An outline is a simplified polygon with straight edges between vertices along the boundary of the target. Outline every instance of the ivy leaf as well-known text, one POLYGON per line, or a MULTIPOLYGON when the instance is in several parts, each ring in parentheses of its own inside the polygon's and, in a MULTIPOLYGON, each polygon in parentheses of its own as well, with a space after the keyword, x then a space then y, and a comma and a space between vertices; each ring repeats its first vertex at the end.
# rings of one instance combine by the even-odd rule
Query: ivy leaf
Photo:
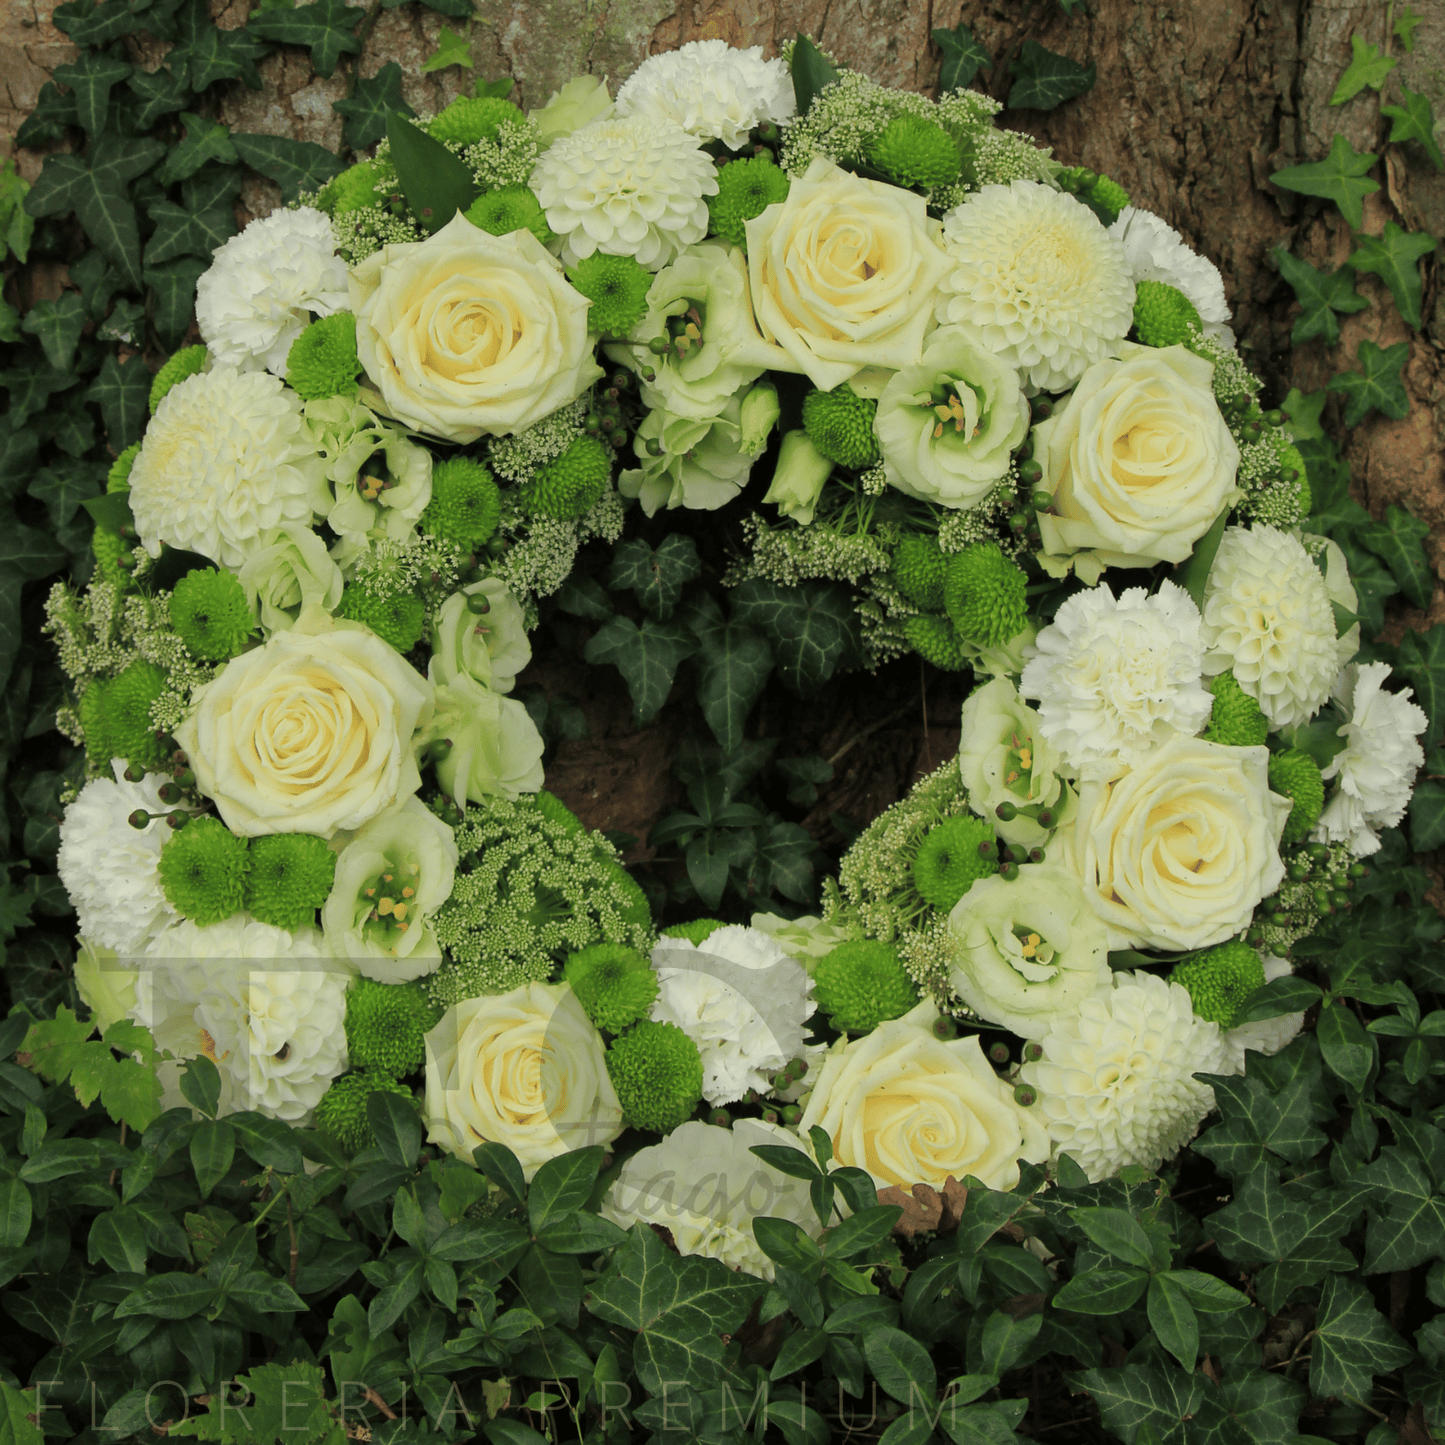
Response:
POLYGON ((834 585, 813 581, 792 588, 762 579, 750 579, 732 590, 732 621, 761 630, 773 644, 778 670, 786 685, 801 697, 815 693, 856 649, 856 618, 848 593, 834 585))
POLYGON ((145 248, 146 269, 183 256, 197 256, 209 262, 214 250, 236 233, 235 210, 229 203, 218 204, 199 210, 188 210, 172 201, 162 199, 151 204, 148 212, 156 227, 145 248))
POLYGON ((1422 147, 1437 169, 1445 170, 1445 159, 1435 138, 1433 109, 1428 96, 1413 91, 1402 83, 1401 90, 1403 105, 1381 105, 1381 115, 1391 119, 1392 126, 1388 141, 1398 145, 1412 140, 1422 147))
POLYGON ((460 66, 469 70, 473 64, 467 35, 458 34, 445 25, 440 28, 437 50, 422 63, 422 73, 430 73, 453 66, 460 66))
POLYGON ((95 463, 71 460, 63 460, 40 471, 30 485, 28 494, 45 505, 52 528, 58 531, 68 523, 85 500, 102 494, 105 469, 95 463))
POLYGON ((1096 1368, 1064 1375, 1071 1390, 1087 1392, 1098 1405, 1106 1430, 1127 1441, 1139 1439, 1144 1431, 1152 1431, 1154 1439, 1180 1445, 1187 1439, 1204 1438, 1202 1432, 1211 1403, 1220 1416, 1223 1408, 1211 1398, 1209 1382, 1201 1375, 1147 1365, 1134 1364, 1112 1369, 1096 1368))
POLYGON ((1364 1269, 1366 1273, 1411 1269, 1445 1252, 1445 1197, 1439 1195, 1420 1158, 1398 1146, 1386 1146, 1379 1158, 1365 1168, 1361 1177, 1371 1189, 1364 1269))
POLYGON ((120 273, 128 288, 140 291, 139 236, 136 214, 123 180, 111 171, 88 167, 73 154, 53 154, 46 158, 44 169, 26 201, 26 210, 35 218, 75 211, 88 237, 120 273))
POLYGON ((278 184, 285 202, 295 200, 301 192, 318 191, 345 168, 339 158, 319 145, 278 136, 234 132, 231 138, 237 154, 244 163, 278 184))
POLYGON ((1092 62, 1085 66, 1069 58, 1050 51, 1032 40, 1026 40, 1020 54, 1008 67, 1014 79, 1006 103, 1009 109, 1023 108, 1047 111, 1090 90, 1097 79, 1097 66, 1092 62))
POLYGON ((1384 521, 1373 521, 1355 531, 1355 539, 1386 563, 1403 592, 1413 605, 1422 609, 1428 607, 1433 593, 1434 576, 1422 544, 1430 531, 1429 525, 1392 504, 1387 507, 1384 521))
POLYGON ((137 14, 142 7, 132 5, 123 0, 112 0, 96 5, 87 0, 69 0, 66 4, 55 7, 52 18, 53 24, 70 38, 72 43, 80 48, 103 47, 146 27, 146 21, 137 14))
POLYGON ((209 260, 194 257, 184 257, 158 266, 146 265, 143 274, 146 285, 151 288, 154 299, 152 320, 158 335, 165 346, 174 348, 184 336, 190 325, 197 280, 209 267, 209 260))
POLYGON ((981 68, 991 63, 991 55, 975 39, 970 28, 961 21, 953 30, 935 29, 931 32, 932 40, 942 53, 937 95, 943 96, 954 90, 963 89, 969 86, 981 68))
POLYGON ((347 5, 346 0, 314 0, 292 8, 280 8, 251 16, 247 28, 262 39, 309 48, 312 67, 323 78, 331 78, 341 55, 360 53, 362 43, 353 31, 365 13, 364 9, 347 5))
POLYGON ((798 824, 779 822, 772 825, 757 845, 757 857, 766 870, 763 880, 769 889, 774 888, 792 901, 801 903, 812 902, 817 897, 817 862, 819 852, 809 833, 798 824))
POLYGON ((1332 272, 1322 273, 1281 246, 1271 252, 1282 276, 1292 288, 1302 309, 1292 328, 1291 343, 1297 346, 1314 337, 1321 337, 1331 347, 1339 340, 1339 326, 1335 313, 1351 314, 1369 307, 1368 299, 1359 295, 1354 288, 1355 273, 1351 266, 1345 265, 1332 272))
POLYGON ((1341 373, 1331 379, 1326 389, 1340 392, 1347 397, 1345 420, 1347 426, 1356 426, 1372 408, 1393 419, 1402 419, 1409 414, 1409 400, 1400 374, 1409 354, 1409 343, 1402 341, 1383 350, 1370 340, 1362 340, 1356 351, 1361 370, 1341 373))
POLYGON ((231 142, 229 129, 225 125, 205 119, 191 112, 183 112, 181 117, 186 133, 181 142, 171 150, 156 177, 166 184, 188 179, 208 163, 236 164, 239 158, 231 142))
POLYGON ((1437 624, 1425 632, 1407 631, 1401 641, 1396 654, 1396 665, 1414 689, 1415 701, 1425 710, 1430 724, 1421 742, 1428 753, 1439 742, 1445 729, 1445 624, 1437 624))
POLYGON ((1382 54, 1378 47, 1367 43, 1356 33, 1351 35, 1352 58, 1329 101, 1330 105, 1344 104, 1367 86, 1377 92, 1381 89, 1385 79, 1398 63, 1396 59, 1382 54))
POLYGON ((1368 178, 1368 173, 1379 158, 1372 153, 1356 153, 1348 140, 1338 133, 1334 136, 1329 156, 1322 161, 1285 168, 1269 177, 1275 185, 1294 192, 1334 201, 1354 230, 1361 230, 1363 223, 1363 198, 1380 190, 1378 182, 1368 178))
POLYGON ((616 615, 600 628, 586 644, 583 657, 591 664, 612 663, 622 673, 634 705, 634 725, 640 727, 652 721, 666 700, 679 664, 696 650, 697 642, 690 630, 679 621, 662 622, 648 617, 640 627, 630 619, 616 615))
POLYGON ((8 391, 10 408, 7 419, 12 429, 21 427, 32 414, 45 408, 51 395, 74 386, 79 379, 72 373, 45 366, 36 365, 32 359, 29 364, 22 364, 0 373, 0 386, 8 391))
POLYGON ((1210 1076, 1207 1080, 1214 1086, 1216 1103, 1223 1121, 1205 1132, 1193 1147, 1232 1177, 1239 1180, 1267 1162, 1277 1169, 1282 1161, 1300 1165, 1312 1158, 1327 1144, 1327 1137, 1314 1123, 1311 1079, 1299 1074, 1279 1091, 1267 1089, 1255 1076, 1210 1076))
POLYGON ((1348 1401, 1368 1401, 1372 1395, 1374 1377, 1410 1363, 1416 1356, 1379 1313, 1365 1287, 1355 1280, 1332 1274, 1324 1283, 1316 1321, 1317 1336, 1312 1346, 1309 1380, 1311 1394, 1320 1399, 1329 1396, 1348 1401))
POLYGON ((63 371, 68 368, 86 319, 86 309, 81 295, 75 291, 65 291, 58 299, 36 301, 22 321, 22 330, 38 338, 49 365, 63 371))
POLYGON ((732 752, 742 743, 747 717, 764 688, 773 664, 773 653, 766 639, 756 630, 726 621, 716 601, 704 593, 690 605, 683 619, 699 642, 698 700, 705 720, 724 752, 732 752))
POLYGON ((1357 236, 1357 247, 1348 262, 1357 270, 1378 275, 1390 290, 1403 318, 1412 329, 1419 329, 1421 321, 1421 281, 1418 261, 1435 251, 1436 239, 1427 234, 1404 232, 1394 221, 1387 221, 1383 237, 1357 236))
POLYGON ((96 136, 104 129, 110 106, 110 91, 132 74, 132 67, 127 63, 103 52, 83 53, 75 62, 55 68, 54 79, 70 88, 75 102, 77 120, 90 136, 96 136))
POLYGON ((1219 1387, 1220 1397, 1231 1418, 1243 1428, 1251 1445, 1296 1445, 1299 1416, 1308 1401, 1308 1392, 1303 1383, 1265 1370, 1231 1370, 1219 1387))
POLYGON ((614 590, 626 588, 632 591, 641 606, 652 616, 662 621, 670 618, 686 583, 701 575, 701 565, 693 538, 681 533, 669 533, 655 551, 641 538, 626 539, 616 547, 608 576, 608 587, 614 590))
POLYGON ((243 80, 250 89, 260 89, 262 84, 256 61, 270 52, 270 47, 260 41, 252 24, 222 31, 211 22, 207 0, 184 0, 176 13, 176 44, 166 57, 168 64, 179 74, 186 73, 192 93, 200 93, 219 80, 243 80))
POLYGON ((398 63, 390 61, 371 78, 358 80, 353 96, 333 102, 333 109, 346 120, 345 135, 347 144, 356 152, 375 143, 385 135, 387 111, 395 110, 406 116, 414 116, 415 112, 403 99, 401 89, 402 72, 398 63))
POLYGON ((193 93, 185 80, 183 71, 179 72, 168 66, 162 66, 152 73, 134 69, 128 83, 129 90, 142 102, 134 114, 134 121, 139 130, 149 130, 164 116, 183 110, 191 101, 193 93))
POLYGON ((1408 4, 1401 15, 1396 17, 1393 27, 1393 34, 1400 39, 1403 47, 1407 53, 1414 53, 1414 32, 1424 17, 1415 13, 1408 4))
POLYGON ((144 304, 121 297, 117 300, 106 318, 96 329, 97 339, 115 341, 136 345, 143 345, 145 314, 144 304))
POLYGON ((148 418, 148 407, 152 378, 140 357, 135 355, 122 363, 114 351, 107 356, 99 374, 86 393, 88 399, 99 404, 110 445, 117 453, 142 437, 148 418))
POLYGON ((41 88, 36 104, 16 132, 15 143, 20 146, 35 147, 49 140, 62 139, 66 127, 80 124, 74 94, 62 93, 52 81, 47 81, 41 88))

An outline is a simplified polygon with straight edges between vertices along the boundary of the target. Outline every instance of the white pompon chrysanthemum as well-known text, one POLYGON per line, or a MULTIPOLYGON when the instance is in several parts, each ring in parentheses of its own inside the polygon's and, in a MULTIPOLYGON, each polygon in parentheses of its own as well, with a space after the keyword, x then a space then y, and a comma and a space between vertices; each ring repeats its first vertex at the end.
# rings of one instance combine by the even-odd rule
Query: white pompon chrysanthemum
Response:
POLYGON ((617 92, 616 111, 620 117, 638 116, 671 122, 701 140, 718 139, 732 151, 746 147, 749 130, 768 121, 781 124, 796 115, 795 91, 787 68, 780 59, 765 60, 760 46, 737 50, 719 38, 689 42, 678 49, 649 57, 617 92))
POLYGON ((1409 804, 1415 775, 1425 758, 1418 737, 1429 724, 1425 712, 1411 700, 1414 691, 1407 687, 1396 693, 1384 691, 1383 684, 1392 669, 1384 662, 1344 667, 1334 691, 1349 719, 1339 731, 1348 743, 1323 772, 1324 780, 1338 779, 1338 785, 1317 824, 1314 837, 1325 842, 1345 841, 1356 856, 1367 856, 1379 850, 1378 830, 1399 825, 1409 804))
POLYGON ((198 279, 196 301, 197 320, 201 335, 216 362, 246 371, 264 369, 284 378, 290 346, 312 319, 308 313, 325 316, 349 307, 347 265, 338 257, 330 218, 312 207, 291 210, 281 210, 254 222, 215 250, 211 267, 198 279))
POLYGON ((293 524, 309 526, 313 513, 334 505, 325 488, 324 466, 303 418, 300 398, 267 372, 241 372, 224 365, 181 381, 165 395, 150 423, 131 472, 129 498, 140 540, 152 557, 159 555, 162 543, 201 554, 222 565, 235 569, 277 530, 293 524))
POLYGON ((1182 292, 1198 311, 1206 333, 1234 342, 1227 324, 1231 316, 1221 274, 1215 265, 1188 246, 1180 234, 1158 216, 1135 207, 1124 207, 1108 233, 1122 244, 1131 278, 1136 284, 1147 279, 1167 284, 1182 292))
POLYGON ((630 255, 647 270, 659 271, 684 248, 704 238, 709 220, 706 197, 718 192, 715 163, 692 136, 672 122, 642 115, 596 122, 555 141, 539 159, 530 182, 550 226, 563 240, 561 258, 568 266, 597 252, 630 255))
POLYGON ((1209 718, 1214 698, 1201 682, 1203 651, 1198 610, 1185 590, 1166 579, 1152 598, 1141 588, 1128 589, 1116 600, 1106 584, 1074 595, 1060 607, 1052 624, 1040 633, 1021 677, 1020 695, 1039 700, 1040 730, 1081 778, 1111 778, 1176 733, 1196 734, 1209 718))
POLYGON ((1196 1019, 1187 989, 1146 972, 1115 973, 1113 990, 1083 1001, 1074 1015, 1060 1016, 1042 1039, 1043 1058, 1023 1064, 1020 1077, 1039 1094, 1035 1108, 1045 1122, 1056 1154, 1068 1153, 1096 1183, 1133 1164, 1153 1170, 1190 1140, 1214 1103, 1213 1089, 1191 1077, 1195 1072, 1219 1073, 1223 1054, 1217 1025, 1196 1019))
MULTIPOLYGON (((1224 1074, 1242 1074, 1246 1072, 1246 1052, 1252 1052, 1270 1056, 1285 1048, 1300 1032, 1305 1016, 1303 1012, 1296 1012, 1240 1025, 1221 1033, 1222 1062, 1217 1072, 1224 1074)), ((1294 973, 1290 962, 1271 955, 1264 955, 1262 961, 1266 983, 1294 973)))
POLYGON ((1089 365, 1111 355, 1132 324, 1135 291, 1121 246, 1089 209, 1070 196, 1036 182, 1019 180, 1007 185, 987 185, 943 216, 944 246, 953 264, 940 287, 937 315, 941 322, 968 323, 982 332, 988 349, 1018 371, 1033 390, 1061 391, 1075 384, 1089 365))
POLYGON ((1211 676, 1231 669, 1244 691, 1254 698, 1276 729, 1306 722, 1324 703, 1341 668, 1357 647, 1357 634, 1340 639, 1327 582, 1298 537, 1267 525, 1228 528, 1223 535, 1206 587, 1202 611, 1206 674, 1211 676))

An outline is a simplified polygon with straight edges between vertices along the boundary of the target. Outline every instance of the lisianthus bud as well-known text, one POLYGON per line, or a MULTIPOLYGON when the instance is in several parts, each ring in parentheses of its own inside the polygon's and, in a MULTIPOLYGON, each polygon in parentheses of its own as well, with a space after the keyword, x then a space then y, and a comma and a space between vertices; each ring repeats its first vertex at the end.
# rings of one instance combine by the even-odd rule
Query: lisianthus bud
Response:
POLYGON ((753 386, 742 399, 740 451, 749 454, 761 452, 780 415, 780 406, 776 387, 773 383, 764 381, 753 386))
POLYGON ((763 500, 777 505, 782 513, 803 525, 811 523, 819 497, 832 471, 833 463, 821 454, 803 430, 793 430, 784 435, 772 483, 763 500))

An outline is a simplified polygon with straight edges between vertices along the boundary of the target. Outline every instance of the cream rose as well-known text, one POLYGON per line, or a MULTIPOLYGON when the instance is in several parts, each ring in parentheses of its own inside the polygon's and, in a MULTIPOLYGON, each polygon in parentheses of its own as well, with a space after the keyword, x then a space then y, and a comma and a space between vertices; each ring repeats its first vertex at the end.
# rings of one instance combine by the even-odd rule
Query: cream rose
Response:
POLYGON ((1039 731, 1040 715, 1020 698, 1017 688, 1007 678, 997 677, 971 692, 962 709, 959 766, 971 809, 989 822, 1007 842, 1029 848, 1045 846, 1053 830, 1065 820, 1072 802, 1057 772, 1062 763, 1057 750, 1039 731), (1009 821, 998 818, 997 807, 1005 802, 1017 809, 1033 807, 1051 811, 1048 828, 1036 818, 1020 811, 1009 821))
POLYGON ((602 1039, 567 984, 546 984, 533 981, 504 995, 467 999, 453 1005, 426 1037, 425 1108, 429 1141, 470 1162, 474 1149, 484 1142, 502 1143, 517 1156, 529 1181, 544 1162, 571 1150, 609 1142, 623 1132, 622 1112, 606 1069, 602 1039))
POLYGON ((1095 580, 1100 566, 1136 567, 1184 560, 1232 499, 1240 454, 1211 389, 1212 365, 1180 345, 1157 349, 1124 343, 1119 360, 1107 359, 1090 365, 1062 410, 1035 428, 1034 459, 1044 468, 1040 486, 1054 496, 1052 508, 1038 515, 1044 553, 1061 558, 1092 549, 1094 565, 1079 571, 1086 581, 1095 580))
POLYGON ((389 416, 416 430, 460 443, 519 431, 575 399, 601 375, 588 340, 588 301, 567 284, 560 265, 528 230, 494 237, 458 215, 425 241, 386 246, 351 271, 350 301, 357 318, 358 353, 370 380, 379 390, 389 416))
POLYGON ((289 629, 304 608, 318 605, 330 613, 339 604, 344 587, 343 575, 320 536, 312 528, 296 526, 282 530, 264 547, 250 555, 236 574, 253 608, 259 607, 262 625, 267 633, 289 629))
POLYGON ((941 1042, 931 1030, 940 1013, 928 999, 900 1018, 885 1023, 861 1038, 837 1041, 828 1052, 798 1127, 803 1138, 815 1124, 829 1135, 836 1165, 866 1168, 880 1187, 926 1183, 939 1188, 950 1175, 960 1180, 971 1174, 993 1189, 1008 1190, 1018 1181, 1018 1159, 1038 1162, 1047 1158, 1051 1147, 1044 1122, 1014 1100, 1013 1092, 986 1061, 976 1035, 941 1042))
POLYGON ((499 579, 487 578, 450 595, 436 614, 432 626, 433 676, 438 683, 447 683, 464 674, 500 694, 512 691, 517 673, 527 666, 532 656, 521 608, 513 595, 499 579), (486 606, 480 611, 472 610, 483 602, 486 606))
POLYGON ((1055 856, 1080 879, 1092 907, 1108 928, 1110 949, 1146 947, 1174 951, 1194 950, 1223 942, 1247 928, 1257 904, 1274 891, 1285 875, 1277 846, 1292 804, 1269 790, 1267 748, 1231 747, 1181 735, 1157 749, 1115 782, 1083 782, 1075 821, 1054 836, 1055 856))
POLYGON ((415 729, 429 719, 433 706, 433 687, 390 646, 362 625, 334 619, 317 606, 304 611, 292 629, 275 633, 263 646, 232 659, 214 679, 196 692, 191 711, 175 731, 203 794, 214 800, 229 829, 243 837, 303 831, 329 837, 339 829, 355 829, 414 793, 421 782, 411 743, 415 729))
POLYGON ((788 197, 745 224, 753 305, 763 338, 780 346, 792 362, 788 369, 804 372, 820 389, 831 390, 867 368, 900 369, 920 361, 925 333, 932 322, 935 291, 951 264, 938 243, 940 224, 928 218, 923 197, 848 173, 820 156, 792 184, 788 197))

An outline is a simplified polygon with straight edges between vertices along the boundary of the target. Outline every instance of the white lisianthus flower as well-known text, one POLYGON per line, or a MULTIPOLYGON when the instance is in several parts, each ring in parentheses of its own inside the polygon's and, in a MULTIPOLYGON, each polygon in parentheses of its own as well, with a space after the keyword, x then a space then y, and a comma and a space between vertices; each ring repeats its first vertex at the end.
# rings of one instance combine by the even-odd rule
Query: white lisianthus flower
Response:
POLYGON ((196 316, 201 335, 216 363, 246 371, 265 369, 284 379, 290 347, 314 316, 327 316, 348 307, 347 267, 338 255, 330 218, 312 207, 279 210, 250 224, 215 250, 211 267, 196 282, 196 316))
POLYGON ((803 1025, 817 1007, 811 997, 812 981, 801 964, 767 933, 737 924, 716 930, 701 944, 665 937, 652 952, 652 963, 660 989, 651 1011, 652 1020, 677 1025, 699 1048, 704 1068, 703 1097, 713 1106, 742 1099, 749 1089, 768 1092, 771 1076, 804 1051, 803 1025))
POLYGON ((303 421, 300 397, 266 372, 242 373, 226 365, 186 378, 167 392, 150 423, 129 476, 129 498, 139 539, 151 557, 159 556, 163 543, 200 554, 233 570, 289 524, 311 525, 312 516, 329 510, 322 462, 303 421))
POLYGON ((319 606, 332 613, 339 604, 345 586, 342 572, 330 555, 324 540, 309 526, 295 525, 282 529, 268 544, 250 553, 237 574, 252 609, 258 608, 265 633, 290 629, 306 607, 319 606))
POLYGON ((1213 1089, 1191 1077, 1196 1073, 1219 1073, 1222 1057, 1218 1025, 1195 1018, 1187 989, 1143 971, 1114 974, 1112 989, 1084 1000, 1073 1014, 1057 1016, 1048 1032, 1032 1040, 1042 1047, 1043 1057, 1023 1064, 1020 1077, 1039 1093, 1034 1109, 1047 1128, 1056 1156, 1067 1152, 1096 1183, 1133 1164, 1153 1170, 1190 1140, 1214 1104, 1213 1089))
POLYGON ((464 673, 498 694, 510 693, 515 684, 516 675, 529 664, 532 654, 521 607, 507 586, 497 578, 486 578, 452 593, 433 616, 431 636, 435 681, 445 684, 464 673), (473 597, 481 597, 488 606, 479 614, 469 605, 473 597))
POLYGON ((1344 667, 1335 687, 1335 695, 1349 719, 1338 731, 1348 744, 1321 773, 1325 780, 1337 780, 1337 785, 1316 826, 1314 838, 1326 842, 1346 842, 1357 858, 1379 851, 1378 830, 1399 825, 1408 806, 1416 772, 1425 760, 1418 737, 1429 726, 1425 712, 1413 702, 1411 687, 1392 694, 1382 687, 1391 670, 1385 662, 1344 667))
POLYGON ((766 436, 753 454, 743 450, 742 406, 746 388, 730 398, 716 416, 703 420, 677 416, 657 408, 645 414, 634 435, 633 448, 640 466, 619 472, 616 488, 623 497, 639 498, 644 513, 650 517, 663 507, 715 510, 736 497, 747 482, 754 461, 766 445, 766 436), (663 450, 655 457, 646 450, 648 441, 659 441, 663 450))
MULTIPOLYGON (((435 714, 416 742, 419 749, 440 738, 451 744, 445 756, 434 764, 439 785, 464 812, 468 801, 479 802, 488 797, 501 796, 514 801, 523 793, 535 793, 543 786, 543 740, 523 702, 500 695, 467 673, 458 673, 435 687, 435 714)), ((431 679, 439 677, 441 669, 434 654, 430 667, 431 679)))
MULTIPOLYGON (((1224 1074, 1242 1074, 1246 1072, 1246 1052, 1253 1052, 1269 1056, 1279 1052, 1299 1034, 1303 1026, 1305 1013, 1297 1012, 1244 1024, 1222 1032, 1220 1036, 1222 1056, 1217 1072, 1224 1074)), ((1262 962, 1266 984, 1294 972, 1290 962, 1271 955, 1263 955, 1262 962)))
POLYGON ((1121 246, 1087 207, 1068 195, 1036 182, 1017 179, 1008 185, 986 185, 943 216, 943 241, 952 263, 940 285, 937 313, 940 323, 968 323, 979 330, 989 351, 1017 371, 1032 390, 1061 391, 1075 384, 1089 365, 1113 354, 1133 321, 1134 287, 1121 246))
POLYGON ((1220 271, 1211 261, 1195 252, 1184 241, 1181 235, 1155 214, 1127 205, 1108 229, 1108 234, 1122 244, 1131 279, 1136 283, 1147 280, 1164 283, 1178 289, 1196 308, 1208 334, 1233 343, 1233 335, 1227 324, 1231 316, 1220 271))
POLYGON ((1206 650, 1204 672, 1210 676, 1231 669, 1243 690, 1255 699, 1275 729, 1307 722, 1323 705, 1340 670, 1357 649, 1357 633, 1339 638, 1329 585, 1297 536, 1264 524, 1247 527, 1234 526, 1225 531, 1209 575, 1202 611, 1202 635, 1206 650))
POLYGON ((538 158, 530 183, 553 231, 562 239, 561 258, 569 266, 595 253, 630 255, 647 270, 660 270, 686 247, 705 238, 708 224, 706 197, 718 193, 715 164, 695 138, 673 122, 639 114, 630 117, 597 121, 558 139, 538 158))
POLYGON ((1041 631, 1020 680, 1021 695, 1039 700, 1040 731, 1060 752, 1068 765, 1082 778, 1113 778, 1174 735, 1194 735, 1208 722, 1214 698, 1200 680, 1203 655, 1199 612, 1185 590, 1165 579, 1152 597, 1142 587, 1125 590, 1117 600, 1106 584, 1074 595, 1059 608, 1052 624, 1041 631))
POLYGON ((605 79, 589 76, 578 76, 566 82, 559 91, 553 92, 545 106, 528 112, 528 118, 538 126, 538 140, 545 145, 586 125, 611 117, 615 110, 605 79))
POLYGON ((796 114, 796 100, 789 71, 780 59, 764 60, 761 46, 735 49, 719 38, 689 42, 677 49, 648 57, 616 94, 616 112, 624 118, 634 116, 670 122, 702 140, 718 139, 730 150, 745 149, 749 131, 765 122, 784 123, 796 114))
POLYGON ((793 920, 769 913, 754 913, 750 920, 751 927, 770 936, 811 973, 818 960, 831 952, 840 944, 855 938, 847 928, 824 920, 817 915, 803 915, 793 920))
POLYGON ((76 987, 81 999, 90 1010, 97 1029, 103 1035, 112 1024, 129 1016, 136 1005, 139 970, 120 960, 115 949, 100 945, 82 935, 77 938, 77 955, 73 967, 76 987))
POLYGON ((638 1222, 666 1227, 681 1256, 696 1255, 718 1259, 731 1268, 770 1281, 774 1278, 774 1263, 758 1246, 751 1222, 761 1216, 789 1219, 816 1240, 822 1231, 805 1183, 780 1172, 749 1151, 756 1145, 790 1147, 809 1157, 797 1137, 785 1128, 745 1117, 728 1129, 696 1121, 684 1122, 656 1146, 645 1148, 630 1156, 603 1201, 599 1213, 624 1229, 638 1222))

